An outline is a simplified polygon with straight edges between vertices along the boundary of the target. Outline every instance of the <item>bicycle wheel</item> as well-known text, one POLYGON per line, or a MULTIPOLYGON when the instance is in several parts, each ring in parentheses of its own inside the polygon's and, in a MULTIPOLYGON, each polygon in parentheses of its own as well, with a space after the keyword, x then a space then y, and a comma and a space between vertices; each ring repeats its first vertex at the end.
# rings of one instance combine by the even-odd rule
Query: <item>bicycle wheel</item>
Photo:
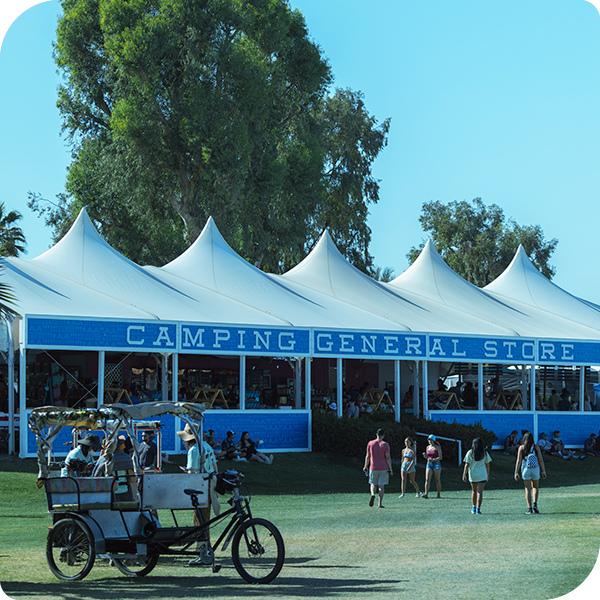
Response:
POLYGON ((245 522, 237 529, 232 542, 232 557, 234 565, 241 577, 250 583, 269 583, 280 573, 285 557, 285 551, 283 539, 279 531, 273 524, 266 520, 258 518, 254 518, 245 522))
POLYGON ((74 519, 64 519, 57 522, 49 532, 46 547, 46 555, 49 568, 56 577, 62 580, 80 580, 87 576, 92 568, 95 560, 95 547, 92 533, 84 522, 74 519))
POLYGON ((159 558, 158 554, 147 556, 140 556, 135 559, 114 559, 114 564, 122 574, 133 577, 135 576, 140 577, 147 575, 153 570, 157 563, 159 558))

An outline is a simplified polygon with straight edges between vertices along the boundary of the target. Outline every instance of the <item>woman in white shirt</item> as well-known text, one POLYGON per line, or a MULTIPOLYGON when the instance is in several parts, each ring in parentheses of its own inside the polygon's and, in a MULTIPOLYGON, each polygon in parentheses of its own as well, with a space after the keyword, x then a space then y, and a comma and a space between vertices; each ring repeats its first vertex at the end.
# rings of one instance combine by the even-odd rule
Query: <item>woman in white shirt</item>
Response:
POLYGON ((492 460, 487 451, 486 451, 480 438, 475 438, 472 443, 472 447, 466 454, 464 461, 463 481, 466 481, 468 476, 472 489, 472 514, 481 514, 481 507, 484 487, 489 478, 490 467, 489 464, 492 460))

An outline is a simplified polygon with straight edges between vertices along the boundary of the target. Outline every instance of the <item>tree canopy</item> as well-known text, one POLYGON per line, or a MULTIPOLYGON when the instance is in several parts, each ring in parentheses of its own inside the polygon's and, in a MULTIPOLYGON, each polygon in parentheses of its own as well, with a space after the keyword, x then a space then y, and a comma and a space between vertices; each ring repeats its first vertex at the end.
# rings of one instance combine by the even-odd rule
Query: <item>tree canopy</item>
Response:
MULTIPOLYGON (((471 203, 464 201, 456 201, 446 204, 436 201, 424 203, 419 220, 424 231, 429 234, 437 250, 448 265, 457 273, 473 284, 482 287, 488 284, 500 275, 511 262, 520 244, 522 245, 535 266, 544 275, 550 279, 555 275, 555 268, 548 263, 558 243, 557 239, 545 240, 543 232, 539 225, 521 226, 511 218, 506 220, 502 209, 497 205, 486 206, 479 197, 471 203)), ((412 247, 407 257, 411 264, 416 260, 425 243, 423 242, 418 248, 412 247)))
POLYGON ((65 131, 73 146, 73 161, 68 171, 66 190, 53 208, 43 207, 40 195, 30 194, 32 208, 45 213, 58 240, 84 205, 110 244, 138 263, 161 264, 177 256, 195 240, 207 218, 212 214, 225 238, 245 259, 276 273, 299 262, 326 225, 349 259, 366 271, 373 265, 368 250, 370 231, 366 223, 368 204, 378 200, 378 183, 371 174, 372 162, 387 142, 389 119, 380 124, 366 112, 361 93, 341 89, 330 95, 331 71, 318 46, 310 39, 303 16, 282 0, 61 0, 64 13, 58 23, 55 60, 64 77, 58 101, 65 131))

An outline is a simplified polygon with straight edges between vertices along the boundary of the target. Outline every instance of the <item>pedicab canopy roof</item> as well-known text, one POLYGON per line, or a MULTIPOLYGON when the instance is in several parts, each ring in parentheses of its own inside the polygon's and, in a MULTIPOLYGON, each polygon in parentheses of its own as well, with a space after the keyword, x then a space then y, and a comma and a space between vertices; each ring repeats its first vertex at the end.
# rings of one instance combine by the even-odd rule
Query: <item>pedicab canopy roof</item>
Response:
MULTIPOLYGON (((170 414, 180 417, 195 430, 195 426, 192 420, 202 423, 205 405, 179 402, 149 402, 144 404, 132 405, 116 403, 95 408, 73 408, 48 406, 33 409, 29 419, 29 427, 36 436, 38 448, 38 487, 42 485, 42 479, 48 476, 48 454, 52 447, 52 442, 64 426, 92 430, 104 430, 106 437, 104 443, 109 473, 111 468, 112 455, 117 446, 117 437, 120 431, 127 430, 137 457, 138 449, 137 440, 133 432, 132 422, 162 415, 170 414)), ((139 465, 134 461, 135 468, 139 473, 139 465)))
POLYGON ((24 322, 22 342, 26 348, 233 355, 338 357, 448 361, 591 365, 600 364, 600 308, 561 289, 537 271, 521 247, 504 273, 484 289, 477 288, 449 269, 429 240, 417 261, 389 284, 375 281, 344 260, 327 231, 307 258, 283 275, 266 274, 238 256, 224 240, 211 217, 195 243, 179 257, 163 267, 140 267, 117 252, 99 235, 84 209, 63 239, 36 259, 4 258, 4 281, 13 288, 24 322))

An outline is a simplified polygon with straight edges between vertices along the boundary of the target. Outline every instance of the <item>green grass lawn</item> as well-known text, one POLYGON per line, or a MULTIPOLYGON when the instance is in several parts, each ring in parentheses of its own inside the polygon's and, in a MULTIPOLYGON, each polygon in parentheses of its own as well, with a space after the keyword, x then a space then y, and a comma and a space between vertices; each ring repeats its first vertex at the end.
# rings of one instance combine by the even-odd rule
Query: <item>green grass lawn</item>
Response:
MULTIPOLYGON (((548 478, 541 486, 539 515, 527 516, 522 483, 513 481, 514 458, 494 452, 490 481, 484 499, 482 516, 470 515, 470 488, 461 481, 462 469, 448 464, 442 473, 443 499, 416 499, 413 492, 399 500, 400 478, 392 477, 382 510, 368 507, 368 488, 361 461, 310 453, 277 455, 273 465, 222 463, 221 467, 238 466, 245 475, 245 486, 251 494, 253 514, 273 521, 280 529, 286 542, 286 563, 279 577, 269 586, 252 586, 244 583, 232 566, 228 555, 217 556, 224 568, 216 575, 207 568, 189 568, 182 559, 164 558, 148 577, 131 580, 99 560, 86 580, 67 584, 54 578, 45 562, 44 543, 50 521, 43 492, 35 487, 36 471, 35 462, 0 456, 0 583, 10 598, 153 600, 175 598, 283 598, 288 599, 325 598, 353 600, 362 598, 428 600, 450 599, 529 600, 556 598, 574 589, 587 577, 597 559, 600 542, 600 459, 568 462, 551 457, 547 464, 548 478)), ((416 479, 422 488, 425 471, 419 467, 416 479)))

